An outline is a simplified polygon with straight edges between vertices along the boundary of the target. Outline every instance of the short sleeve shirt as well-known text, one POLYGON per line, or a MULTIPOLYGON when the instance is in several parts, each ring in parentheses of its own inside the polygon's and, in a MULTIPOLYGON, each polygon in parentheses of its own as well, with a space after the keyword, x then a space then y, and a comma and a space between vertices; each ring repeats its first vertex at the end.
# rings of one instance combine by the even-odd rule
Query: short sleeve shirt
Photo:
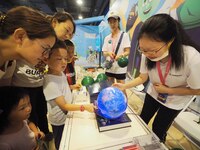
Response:
POLYGON ((37 145, 36 142, 34 133, 31 131, 27 123, 27 121, 24 121, 24 123, 23 128, 19 131, 18 132, 4 135, 0 135, 0 150, 31 150, 35 149, 37 145))
POLYGON ((47 101, 48 114, 48 118, 49 122, 53 125, 62 125, 65 123, 66 117, 66 112, 63 112, 57 104, 56 106, 55 100, 57 97, 64 96, 66 104, 67 103, 71 103, 72 101, 72 94, 69 86, 65 75, 62 72, 62 76, 53 75, 49 74, 45 75, 44 80, 44 84, 43 89, 46 101, 47 101))
POLYGON ((0 86, 6 86, 11 85, 12 78, 16 65, 16 61, 14 60, 10 61, 7 61, 4 66, 4 68, 2 71, 0 68, 0 86))
MULTIPOLYGON (((104 42, 102 49, 103 53, 104 51, 111 52, 115 52, 118 42, 120 38, 120 35, 123 33, 121 32, 120 32, 117 37, 116 39, 113 39, 111 34, 109 34, 109 35, 105 37, 104 42)), ((119 49, 117 55, 119 55, 123 53, 124 52, 124 48, 130 48, 130 42, 129 35, 126 33, 124 33, 119 49)), ((114 62, 111 68, 106 70, 106 72, 117 74, 121 74, 126 73, 127 69, 127 67, 122 68, 118 65, 117 61, 114 61, 114 62)), ((109 55, 106 59, 106 60, 110 60, 110 59, 109 55)))
POLYGON ((24 60, 17 60, 16 63, 16 67, 15 71, 13 75, 12 81, 12 85, 16 86, 25 87, 39 87, 43 85, 43 77, 42 73, 41 73, 37 70, 34 68, 36 67, 24 60))
MULTIPOLYGON (((171 68, 168 75, 167 76, 165 82, 166 86, 174 88, 179 87, 189 87, 192 89, 200 89, 200 76, 199 78, 200 72, 200 54, 197 50, 190 46, 183 46, 184 56, 184 66, 179 70, 174 69, 176 68, 171 68)), ((192 95, 168 95, 166 103, 163 103, 158 100, 157 99, 158 94, 154 88, 153 85, 155 83, 161 83, 160 80, 156 66, 154 69, 148 70, 145 62, 146 58, 143 54, 142 56, 140 72, 141 73, 148 73, 150 82, 147 92, 149 94, 155 99, 162 104, 169 108, 179 110, 183 108, 189 101, 192 97, 192 95)), ((161 69, 163 75, 166 69, 167 63, 161 63, 161 69)))

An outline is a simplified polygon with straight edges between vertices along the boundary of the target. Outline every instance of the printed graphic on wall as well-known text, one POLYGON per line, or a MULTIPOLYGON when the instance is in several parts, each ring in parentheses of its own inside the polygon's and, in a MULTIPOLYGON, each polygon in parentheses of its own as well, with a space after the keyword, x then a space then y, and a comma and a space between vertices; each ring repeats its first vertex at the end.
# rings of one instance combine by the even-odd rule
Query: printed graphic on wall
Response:
POLYGON ((129 0, 128 4, 124 5, 124 1, 117 0, 115 5, 115 9, 119 10, 119 12, 122 16, 126 18, 125 22, 122 22, 122 29, 127 32, 129 33, 131 41, 131 51, 129 57, 129 59, 128 72, 134 77, 138 76, 139 72, 141 55, 138 53, 137 48, 138 43, 137 40, 138 33, 141 26, 146 19, 155 14, 164 13, 170 14, 173 18, 177 19, 183 26, 186 30, 186 31, 195 43, 198 44, 200 43, 200 38, 199 40, 198 36, 200 33, 200 9, 198 9, 199 4, 200 6, 200 1, 198 0, 169 0, 171 1, 163 0, 129 0), (127 11, 122 13, 122 9, 127 11))
POLYGON ((93 66, 97 66, 98 64, 98 57, 100 49, 100 44, 99 27, 97 26, 91 26, 81 25, 77 25, 76 28, 76 33, 74 37, 73 36, 73 40, 75 44, 76 49, 76 53, 78 57, 78 59, 76 62, 76 64, 84 67, 93 66))
MULTIPOLYGON (((110 10, 117 10, 120 15, 121 19, 120 24, 121 30, 128 32, 130 36, 131 42, 131 51, 129 57, 128 72, 134 77, 138 76, 139 72, 141 55, 137 50, 138 40, 137 42, 137 37, 141 26, 146 19, 155 14, 164 13, 169 14, 180 22, 186 30, 186 31, 194 42, 200 46, 200 41, 199 37, 200 33, 200 9, 198 8, 200 4, 200 0, 140 0, 126 0, 128 1, 120 0, 116 0, 110 8, 110 10)), ((76 45, 77 52, 80 57, 80 64, 85 65, 91 65, 98 64, 99 60, 99 54, 101 54, 101 50, 104 39, 110 32, 107 20, 107 15, 98 27, 89 27, 77 26, 76 36, 74 37, 73 41, 75 41, 76 45), (96 60, 94 61, 95 56, 96 60)))

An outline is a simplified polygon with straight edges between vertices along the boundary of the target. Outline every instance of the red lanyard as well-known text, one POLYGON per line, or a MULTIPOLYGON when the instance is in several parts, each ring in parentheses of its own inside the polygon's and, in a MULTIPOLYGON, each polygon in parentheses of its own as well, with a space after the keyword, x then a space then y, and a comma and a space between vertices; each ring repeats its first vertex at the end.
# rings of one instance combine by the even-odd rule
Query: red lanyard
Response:
POLYGON ((163 78, 162 72, 160 66, 160 62, 158 62, 160 61, 156 62, 156 66, 158 71, 159 77, 162 84, 165 85, 165 81, 170 69, 171 63, 171 57, 169 57, 167 64, 167 65, 164 76, 163 78))

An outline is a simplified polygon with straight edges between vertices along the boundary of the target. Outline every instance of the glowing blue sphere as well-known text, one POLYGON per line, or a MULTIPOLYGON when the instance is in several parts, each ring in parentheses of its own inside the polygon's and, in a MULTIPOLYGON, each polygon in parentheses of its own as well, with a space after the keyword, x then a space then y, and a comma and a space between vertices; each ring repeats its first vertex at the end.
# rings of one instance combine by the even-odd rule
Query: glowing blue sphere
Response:
POLYGON ((104 89, 99 93, 97 100, 98 114, 103 117, 109 119, 115 119, 121 116, 125 111, 127 107, 127 101, 126 97, 122 91, 117 88, 113 87, 109 87, 104 89))

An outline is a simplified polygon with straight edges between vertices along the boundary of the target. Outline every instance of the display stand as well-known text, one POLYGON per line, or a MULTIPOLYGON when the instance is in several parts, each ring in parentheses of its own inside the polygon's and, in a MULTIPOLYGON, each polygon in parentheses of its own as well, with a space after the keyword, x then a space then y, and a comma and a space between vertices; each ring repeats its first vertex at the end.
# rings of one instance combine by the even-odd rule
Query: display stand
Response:
MULTIPOLYGON (((148 128, 140 118, 140 117, 136 115, 132 109, 129 106, 126 111, 129 117, 132 121, 131 123, 131 127, 118 129, 116 130, 112 130, 104 132, 99 132, 96 120, 94 113, 84 112, 70 112, 67 116, 60 146, 60 150, 93 150, 97 149, 108 150, 114 150, 121 149, 127 146, 130 146, 135 144, 139 144, 139 146, 144 147, 149 145, 153 146, 155 144, 161 150, 168 149, 161 143, 159 143, 159 139, 148 128), (145 139, 142 143, 141 139, 145 139)), ((78 98, 77 102, 75 99, 74 103, 81 104, 89 103, 89 97, 86 93, 85 96, 82 95, 74 96, 78 98), (84 97, 84 100, 81 102, 79 96, 80 97, 84 97), (86 96, 88 98, 88 101, 85 101, 86 96)), ((156 150, 155 148, 151 150, 156 150)))

